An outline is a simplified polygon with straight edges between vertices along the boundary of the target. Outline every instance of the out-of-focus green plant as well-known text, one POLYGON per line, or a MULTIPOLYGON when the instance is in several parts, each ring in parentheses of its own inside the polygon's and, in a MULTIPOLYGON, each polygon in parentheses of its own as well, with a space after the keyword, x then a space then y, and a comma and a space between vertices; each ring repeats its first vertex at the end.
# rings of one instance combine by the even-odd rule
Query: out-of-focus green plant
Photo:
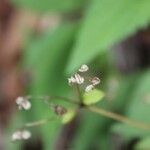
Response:
MULTIPOLYGON (((150 8, 149 10, 150 0, 144 0, 95 0, 83 1, 75 0, 65 0, 61 2, 57 0, 12 0, 16 7, 25 9, 35 13, 40 12, 41 15, 46 13, 55 12, 65 18, 59 25, 56 29, 45 32, 39 36, 35 37, 28 37, 31 39, 25 46, 23 67, 31 71, 32 77, 32 82, 27 90, 29 94, 34 96, 43 95, 55 95, 70 96, 71 92, 66 83, 67 73, 73 72, 83 63, 87 63, 99 72, 99 69, 102 75, 102 87, 103 91, 106 91, 104 100, 97 105, 105 109, 119 112, 134 120, 137 120, 149 123, 150 122, 149 117, 150 113, 149 108, 149 95, 148 93, 150 89, 149 71, 138 72, 130 76, 123 77, 118 73, 114 71, 115 69, 110 63, 108 66, 110 52, 109 50, 111 46, 119 42, 147 26, 150 20, 150 8), (67 13, 75 14, 82 14, 79 20, 68 20, 64 17, 67 13), (109 78, 117 77, 113 81, 117 82, 117 87, 114 84, 108 85, 109 78), (115 90, 111 91, 107 90, 109 86, 115 90)), ((97 116, 85 110, 73 140, 71 142, 74 148, 72 149, 83 150, 90 149, 93 142, 97 147, 95 148, 109 149, 107 142, 108 142, 108 135, 113 132, 121 134, 124 138, 128 140, 135 137, 146 138, 150 133, 146 131, 135 128, 122 124, 116 123, 110 119, 97 116)), ((46 126, 42 126, 37 131, 35 128, 35 136, 41 134, 40 136, 44 144, 44 149, 53 149, 55 142, 61 128, 60 123, 57 121, 46 126)), ((29 121, 41 119, 43 116, 48 117, 52 116, 51 112, 42 105, 39 101, 33 100, 32 103, 33 107, 27 115, 23 113, 24 118, 23 120, 29 121)), ((70 107, 70 104, 66 103, 59 98, 54 99, 63 106, 70 107)), ((94 110, 99 113, 98 109, 94 110)), ((138 144, 140 148, 142 144, 138 144)))

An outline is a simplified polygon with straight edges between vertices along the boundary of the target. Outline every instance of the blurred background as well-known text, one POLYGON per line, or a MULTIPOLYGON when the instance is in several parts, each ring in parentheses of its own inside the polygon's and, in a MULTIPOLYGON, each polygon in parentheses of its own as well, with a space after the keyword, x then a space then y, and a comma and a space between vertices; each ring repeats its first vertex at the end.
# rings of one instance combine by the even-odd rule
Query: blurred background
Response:
MULTIPOLYGON (((150 1, 148 0, 55 0, 0 0, 0 150, 150 150, 150 131, 134 128, 128 125, 85 111, 81 111, 79 115, 70 123, 66 125, 61 125, 58 121, 53 121, 48 124, 31 129, 32 134, 32 138, 27 141, 12 143, 11 138, 12 133, 24 123, 52 116, 52 112, 38 100, 32 100, 32 109, 26 112, 18 112, 15 105, 16 98, 21 95, 59 95, 73 97, 72 91, 67 82, 67 78, 82 64, 87 64, 90 68, 90 74, 98 76, 102 81, 98 88, 104 91, 106 95, 103 101, 97 104, 98 106, 106 109, 126 116, 134 120, 150 123, 150 72, 149 68, 150 64, 150 30, 149 26, 150 20, 150 1)), ((70 107, 66 104, 63 105, 70 107)))

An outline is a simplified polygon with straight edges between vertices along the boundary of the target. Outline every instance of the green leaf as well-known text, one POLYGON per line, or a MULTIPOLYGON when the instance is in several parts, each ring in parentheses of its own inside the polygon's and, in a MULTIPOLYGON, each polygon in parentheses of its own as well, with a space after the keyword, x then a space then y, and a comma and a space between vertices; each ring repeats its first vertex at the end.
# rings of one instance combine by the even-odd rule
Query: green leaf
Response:
POLYGON ((141 141, 136 144, 135 149, 136 150, 149 150, 150 148, 150 137, 148 137, 141 140, 141 141))
POLYGON ((86 63, 90 61, 98 55, 96 54, 101 54, 108 49, 113 45, 121 41, 137 31, 140 28, 144 27, 149 23, 150 19, 150 8, 149 10, 150 1, 148 0, 118 0, 120 1, 112 0, 92 0, 93 4, 91 5, 90 6, 84 19, 83 24, 80 31, 79 32, 77 41, 72 54, 70 58, 70 62, 68 68, 68 72, 71 72, 80 66, 81 64, 86 63))
POLYGON ((67 11, 74 10, 80 7, 84 4, 84 0, 63 0, 63 2, 60 2, 60 0, 12 0, 16 6, 17 5, 19 7, 24 7, 22 8, 33 10, 42 12, 49 11, 65 11, 65 12, 67 11))
POLYGON ((84 93, 83 98, 83 102, 85 105, 89 105, 99 102, 101 99, 102 101, 103 96, 104 98, 104 93, 102 91, 95 89, 89 92, 84 93))
POLYGON ((65 124, 66 124, 72 121, 76 114, 76 111, 72 109, 68 109, 66 113, 62 116, 62 123, 65 124))
MULTIPOLYGON (((135 89, 135 90, 130 98, 131 102, 130 100, 128 107, 126 111, 126 116, 131 119, 143 122, 144 123, 150 124, 150 116, 149 118, 150 112, 150 105, 148 101, 148 97, 150 89, 150 80, 149 75, 150 77, 150 71, 148 71, 144 73, 143 74, 140 78, 139 81, 137 79, 137 85, 135 89)), ((129 139, 133 137, 144 137, 150 134, 150 131, 144 130, 145 129, 136 128, 125 124, 117 123, 119 124, 115 124, 112 128, 112 131, 122 134, 125 138, 129 138, 129 139)))
MULTIPOLYGON (((32 76, 32 80, 29 91, 31 96, 32 95, 65 95, 65 97, 68 93, 69 87, 67 84, 67 79, 64 74, 64 70, 69 53, 70 49, 72 45, 77 28, 77 24, 61 24, 60 26, 53 31, 48 31, 44 34, 39 37, 33 39, 30 44, 26 47, 24 64, 26 69, 30 71, 32 76)), ((41 134, 40 138, 44 138, 42 140, 44 143, 44 149, 46 150, 53 149, 53 145, 57 134, 58 134, 60 127, 60 121, 52 121, 50 124, 41 126, 39 130, 35 129, 37 134, 41 134)), ((39 99, 33 99, 32 108, 30 114, 26 117, 30 118, 29 117, 33 120, 37 120, 51 117, 53 114, 50 110, 43 102, 38 100, 39 99)))

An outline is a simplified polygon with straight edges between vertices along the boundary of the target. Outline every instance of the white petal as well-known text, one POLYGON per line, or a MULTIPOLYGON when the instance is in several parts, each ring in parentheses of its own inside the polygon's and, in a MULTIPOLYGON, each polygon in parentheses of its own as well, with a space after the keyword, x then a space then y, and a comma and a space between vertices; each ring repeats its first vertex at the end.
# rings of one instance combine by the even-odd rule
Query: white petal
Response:
POLYGON ((21 104, 24 100, 24 98, 22 97, 18 97, 16 100, 16 102, 18 105, 21 104))
POLYGON ((98 77, 94 77, 91 81, 93 85, 98 85, 100 83, 100 79, 98 77))
POLYGON ((31 107, 31 103, 27 100, 26 100, 22 103, 22 107, 26 110, 29 110, 31 107))
POLYGON ((17 132, 13 133, 12 137, 12 141, 21 140, 22 139, 21 132, 22 131, 15 131, 17 132))
POLYGON ((84 82, 84 78, 80 76, 80 75, 76 73, 75 75, 76 83, 78 84, 82 84, 84 82))
POLYGON ((23 109, 27 110, 31 108, 31 104, 26 98, 22 97, 18 97, 16 101, 16 102, 18 106, 19 110, 23 109))
POLYGON ((94 86, 92 85, 88 85, 85 90, 87 92, 88 92, 94 89, 94 86))
POLYGON ((68 82, 69 84, 74 83, 76 83, 76 79, 75 78, 71 76, 72 77, 68 78, 68 82))
POLYGON ((27 130, 23 130, 25 131, 22 131, 22 139, 26 140, 30 138, 31 137, 31 133, 27 130))
POLYGON ((81 66, 79 70, 81 72, 85 72, 89 70, 87 69, 89 69, 87 65, 86 66, 85 64, 81 66))

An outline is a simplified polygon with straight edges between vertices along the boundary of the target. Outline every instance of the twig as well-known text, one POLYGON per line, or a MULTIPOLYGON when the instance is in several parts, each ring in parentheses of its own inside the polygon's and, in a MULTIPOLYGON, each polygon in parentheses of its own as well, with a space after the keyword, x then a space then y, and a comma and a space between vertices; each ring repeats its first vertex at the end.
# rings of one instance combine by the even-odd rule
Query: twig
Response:
MULTIPOLYGON (((150 130, 150 124, 144 123, 143 123, 139 121, 132 120, 126 117, 119 114, 117 114, 113 112, 100 108, 99 108, 95 106, 84 106, 80 108, 84 108, 90 111, 106 117, 109 118, 114 119, 114 120, 122 122, 130 125, 134 127, 140 128, 146 130, 150 130)), ((80 103, 76 101, 69 98, 64 97, 60 96, 47 96, 45 97, 38 97, 36 98, 43 99, 62 99, 62 100, 67 102, 70 103, 75 104, 79 106, 81 105, 81 101, 80 103)), ((33 123, 33 126, 37 124, 38 125, 43 124, 49 121, 47 120, 49 119, 44 120, 46 119, 36 122, 26 124, 27 126, 25 127, 30 126, 32 126, 33 123)), ((80 93, 80 90, 79 89, 78 93, 81 97, 80 93)))
POLYGON ((128 124, 134 127, 141 128, 141 129, 150 130, 150 124, 143 123, 139 121, 135 121, 121 115, 108 111, 101 108, 98 108, 94 106, 90 106, 85 108, 90 111, 101 115, 115 120, 128 124))
POLYGON ((56 118, 46 118, 48 119, 44 119, 32 122, 26 123, 23 127, 23 128, 28 127, 26 128, 33 127, 45 124, 55 119, 56 118))

